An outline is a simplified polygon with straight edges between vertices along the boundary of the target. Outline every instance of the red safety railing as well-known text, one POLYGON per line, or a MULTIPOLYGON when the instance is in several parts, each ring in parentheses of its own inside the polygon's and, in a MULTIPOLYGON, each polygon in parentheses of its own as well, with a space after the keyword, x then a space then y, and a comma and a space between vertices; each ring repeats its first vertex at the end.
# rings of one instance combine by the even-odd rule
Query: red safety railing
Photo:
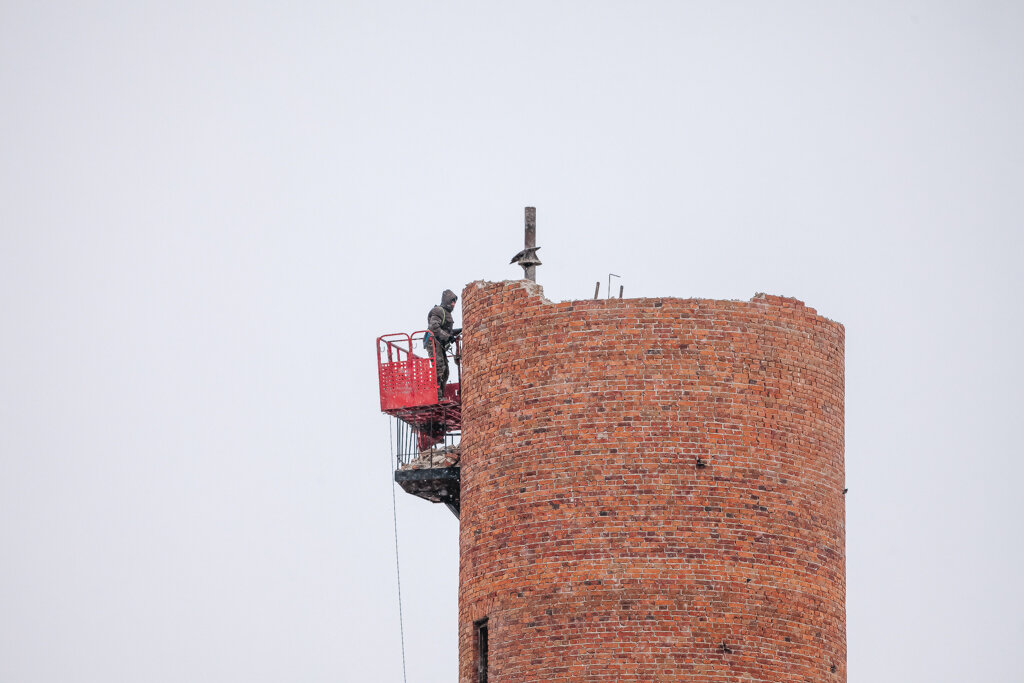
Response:
MULTIPOLYGON (((432 347, 424 350, 423 341, 426 331, 410 333, 394 333, 378 337, 377 345, 381 410, 407 424, 417 435, 416 442, 420 451, 444 440, 446 436, 461 431, 461 406, 460 381, 450 382, 444 387, 443 399, 438 400, 437 379, 432 347)), ((449 376, 460 380, 461 339, 457 338, 449 347, 446 354, 449 364, 449 376)))
MULTIPOLYGON (((377 347, 381 410, 389 413, 403 409, 438 405, 436 369, 432 349, 423 349, 423 341, 426 331, 419 331, 411 333, 395 333, 383 335, 377 339, 377 347)), ((445 401, 458 401, 459 373, 458 361, 461 353, 461 340, 457 339, 448 349, 449 373, 457 380, 445 386, 445 401)), ((436 341, 431 337, 431 344, 436 341)))

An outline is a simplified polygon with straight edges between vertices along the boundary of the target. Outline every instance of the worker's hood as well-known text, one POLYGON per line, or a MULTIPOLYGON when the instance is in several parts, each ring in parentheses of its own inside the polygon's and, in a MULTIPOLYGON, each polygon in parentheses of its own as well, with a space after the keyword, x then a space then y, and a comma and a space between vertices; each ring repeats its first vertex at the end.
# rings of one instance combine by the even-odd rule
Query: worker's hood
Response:
POLYGON ((450 312, 453 311, 456 302, 458 298, 456 294, 450 290, 446 289, 442 294, 441 303, 442 307, 443 307, 450 312))

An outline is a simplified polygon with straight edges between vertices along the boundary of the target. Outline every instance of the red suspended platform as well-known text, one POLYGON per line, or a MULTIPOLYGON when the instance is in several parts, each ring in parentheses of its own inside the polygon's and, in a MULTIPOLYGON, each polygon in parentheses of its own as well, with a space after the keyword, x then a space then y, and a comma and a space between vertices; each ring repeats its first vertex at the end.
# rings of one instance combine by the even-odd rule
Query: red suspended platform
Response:
MULTIPOLYGON (((461 431, 461 408, 460 381, 449 383, 445 386, 442 399, 438 398, 437 377, 432 344, 436 342, 432 337, 427 340, 428 348, 424 348, 425 329, 411 333, 395 333, 383 335, 377 339, 377 348, 381 410, 407 423, 417 433, 418 445, 421 450, 443 441, 445 434, 461 431)), ((447 352, 450 371, 460 380, 461 341, 458 337, 447 352)))

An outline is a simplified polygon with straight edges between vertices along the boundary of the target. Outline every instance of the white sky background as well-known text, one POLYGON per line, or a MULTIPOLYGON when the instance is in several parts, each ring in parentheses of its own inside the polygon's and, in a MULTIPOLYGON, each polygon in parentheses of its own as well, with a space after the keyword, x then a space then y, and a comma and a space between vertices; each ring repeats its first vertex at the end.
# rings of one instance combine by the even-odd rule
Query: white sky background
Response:
MULTIPOLYGON (((5 1, 0 6, 0 680, 7 682, 124 681, 401 681, 387 419, 379 414, 373 338, 382 333, 420 328, 443 288, 522 276, 507 260, 522 246, 522 207, 538 206, 539 280, 552 300, 590 297, 596 281, 619 272, 627 295, 749 299, 756 291, 795 296, 847 327, 847 516, 849 677, 851 682, 1021 682, 1017 653, 1024 634, 1020 343, 1024 197, 1024 7, 1014 2, 837 2, 53 3, 5 1)), ((454 681, 457 661, 457 523, 450 512, 397 491, 409 681, 454 681)))

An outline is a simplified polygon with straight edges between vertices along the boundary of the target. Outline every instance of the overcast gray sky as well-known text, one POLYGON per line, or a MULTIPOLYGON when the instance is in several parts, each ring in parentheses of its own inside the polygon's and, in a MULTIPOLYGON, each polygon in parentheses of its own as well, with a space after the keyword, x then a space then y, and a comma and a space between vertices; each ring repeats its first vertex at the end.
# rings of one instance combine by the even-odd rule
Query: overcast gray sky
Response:
MULTIPOLYGON (((1020 682, 1024 622, 1020 349, 1024 197, 1024 6, 1019 2, 220 2, 0 2, 0 681, 15 683, 86 681, 398 681, 402 680, 387 420, 378 411, 374 337, 421 327, 443 288, 522 276, 507 260, 521 247, 523 206, 538 207, 539 280, 552 301, 588 297, 609 272, 621 274, 626 295, 749 299, 757 291, 794 296, 847 327, 848 633, 850 682, 1020 682)), ((453 681, 457 675, 457 522, 449 512, 398 491, 397 508, 409 681, 453 681)))

